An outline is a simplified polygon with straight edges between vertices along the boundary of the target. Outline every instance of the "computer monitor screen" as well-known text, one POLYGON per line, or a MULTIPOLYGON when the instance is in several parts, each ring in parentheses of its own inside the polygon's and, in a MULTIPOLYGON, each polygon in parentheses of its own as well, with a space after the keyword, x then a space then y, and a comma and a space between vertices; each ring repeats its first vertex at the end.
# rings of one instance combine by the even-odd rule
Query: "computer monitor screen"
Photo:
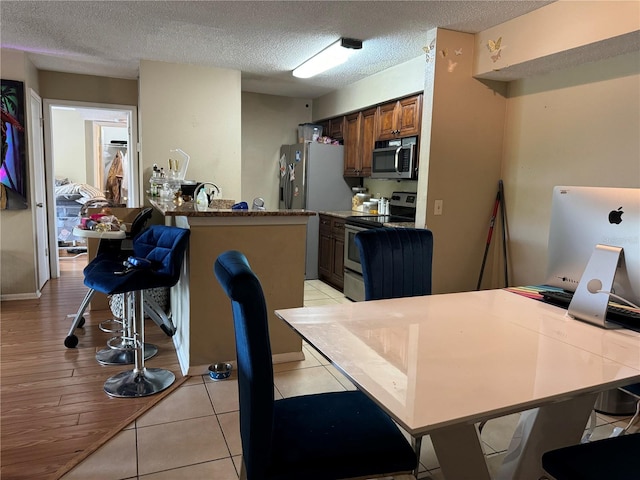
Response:
POLYGON ((613 293, 640 306, 640 189, 629 188, 558 186, 553 189, 550 226, 548 245, 548 260, 546 284, 575 292, 584 270, 597 244, 623 248, 623 261, 619 263, 615 274, 613 293))

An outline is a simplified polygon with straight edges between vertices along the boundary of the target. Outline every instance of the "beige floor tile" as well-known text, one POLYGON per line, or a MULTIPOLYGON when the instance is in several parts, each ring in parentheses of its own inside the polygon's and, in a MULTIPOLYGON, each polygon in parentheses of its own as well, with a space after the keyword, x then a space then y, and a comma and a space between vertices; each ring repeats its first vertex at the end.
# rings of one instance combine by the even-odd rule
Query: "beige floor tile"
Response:
POLYGON ((335 305, 340 303, 335 299, 328 297, 324 299, 312 299, 308 300, 305 298, 304 302, 304 306, 307 307, 318 306, 331 305, 335 305))
POLYGON ((135 477, 137 473, 136 456, 136 430, 129 429, 121 432, 81 463, 65 475, 61 480, 84 480, 88 479, 97 480, 114 480, 125 479, 135 477))
POLYGON ((229 457, 229 452, 221 430, 214 415, 207 417, 202 417, 140 428, 138 428, 138 475, 143 475, 229 457))
POLYGON ((202 385, 204 382, 204 376, 202 375, 193 375, 195 376, 190 376, 181 386, 202 385))
POLYGON ((308 286, 316 288, 321 288, 326 285, 328 285, 318 279, 314 279, 312 280, 305 280, 305 286, 308 286))
POLYGON ((237 411, 239 408, 238 391, 238 382, 237 378, 230 378, 226 380, 214 382, 215 381, 208 381, 205 386, 213 403, 214 411, 218 414, 233 411, 237 411))
POLYGON ((486 457, 486 461, 489 472, 492 478, 495 478, 503 462, 507 452, 502 452, 497 454, 487 455, 486 457))
POLYGON ((137 420, 137 426, 142 427, 181 420, 213 415, 214 411, 211 401, 204 385, 181 386, 175 391, 156 405, 137 420))
POLYGON ((303 368, 315 367, 320 365, 319 361, 303 347, 304 360, 299 361, 289 362, 274 364, 273 367, 274 374, 280 372, 303 368))
POLYGON ((330 299, 331 297, 325 293, 319 290, 315 289, 309 289, 304 291, 304 301, 315 300, 330 299))
POLYGON ((430 471, 439 468, 439 463, 433 447, 433 445, 429 435, 422 437, 422 441, 420 453, 420 464, 430 471))
POLYGON ((619 422, 610 423, 598 426, 595 428, 590 438, 590 441, 595 441, 607 438, 613 433, 615 427, 625 428, 629 421, 621 421, 619 422))
POLYGON ((330 365, 330 362, 321 354, 314 348, 310 345, 306 343, 303 343, 303 347, 306 356, 307 352, 311 354, 312 356, 316 358, 321 365, 330 365))
POLYGON ((242 460, 242 456, 240 455, 236 455, 238 456, 233 456, 232 459, 237 472, 240 473, 241 469, 242 460))
POLYGON ((421 480, 445 480, 445 478, 440 469, 439 468, 431 471, 419 474, 418 479, 421 480))
POLYGON ((339 304, 346 304, 353 303, 353 301, 343 296, 342 297, 338 297, 334 298, 339 304))
POLYGON ((325 366, 330 373, 336 378, 346 390, 356 390, 357 388, 345 375, 332 365, 330 364, 325 366))
POLYGON ((495 452, 500 452, 505 451, 508 447, 520 417, 520 414, 513 414, 489 420, 484 426, 481 435, 482 441, 495 452))
POLYGON ((166 471, 140 476, 139 480, 176 480, 187 479, 198 480, 203 479, 226 480, 238 480, 238 474, 231 458, 224 458, 224 459, 207 462, 166 471))
POLYGON ((274 382, 277 388, 285 398, 300 395, 320 393, 334 391, 345 391, 344 387, 330 374, 326 368, 321 366, 278 373, 274 375, 274 382))
POLYGON ((332 297, 344 297, 343 293, 329 285, 321 281, 319 284, 315 284, 315 288, 322 292, 327 294, 332 297))
POLYGON ((218 415, 218 419, 229 450, 232 455, 242 455, 242 447, 240 434, 239 411, 218 415))

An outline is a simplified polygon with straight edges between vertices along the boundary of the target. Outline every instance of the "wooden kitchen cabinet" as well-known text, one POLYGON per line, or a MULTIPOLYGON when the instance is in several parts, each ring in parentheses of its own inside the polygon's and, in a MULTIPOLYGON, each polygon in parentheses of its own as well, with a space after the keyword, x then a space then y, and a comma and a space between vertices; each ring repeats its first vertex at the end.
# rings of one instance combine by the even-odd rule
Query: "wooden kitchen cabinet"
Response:
POLYGON ((345 148, 344 176, 367 177, 371 176, 371 158, 375 142, 377 118, 377 108, 372 108, 367 110, 349 115, 345 117, 345 136, 344 140, 345 148))
POLYGON ((324 214, 319 214, 320 225, 319 232, 319 253, 318 257, 319 261, 318 267, 320 280, 324 281, 342 292, 344 285, 344 231, 345 219, 324 214))
POLYGON ((338 140, 342 140, 344 137, 344 131, 345 117, 343 116, 341 117, 334 118, 329 121, 329 126, 328 133, 325 133, 325 135, 333 139, 338 140))
POLYGON ((378 116, 376 140, 386 140, 403 137, 419 135, 420 131, 422 106, 422 95, 420 94, 378 106, 378 116))
POLYGON ((344 139, 345 116, 341 116, 317 123, 323 127, 323 136, 327 136, 333 139, 339 141, 344 139))

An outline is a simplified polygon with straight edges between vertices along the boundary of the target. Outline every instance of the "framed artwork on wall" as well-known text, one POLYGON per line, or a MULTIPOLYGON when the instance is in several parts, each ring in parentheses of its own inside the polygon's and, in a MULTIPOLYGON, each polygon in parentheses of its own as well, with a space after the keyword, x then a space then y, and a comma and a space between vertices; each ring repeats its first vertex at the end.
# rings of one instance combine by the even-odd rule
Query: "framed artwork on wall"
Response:
POLYGON ((24 82, 1 79, 0 84, 1 89, 0 102, 1 128, 2 137, 0 175, 0 209, 27 209, 26 174, 25 111, 24 82))

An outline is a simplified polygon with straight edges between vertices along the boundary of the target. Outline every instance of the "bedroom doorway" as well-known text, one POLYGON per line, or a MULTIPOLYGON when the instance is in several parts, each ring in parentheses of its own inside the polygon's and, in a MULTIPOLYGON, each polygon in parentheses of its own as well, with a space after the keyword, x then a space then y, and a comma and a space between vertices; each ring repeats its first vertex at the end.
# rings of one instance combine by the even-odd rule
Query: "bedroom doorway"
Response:
POLYGON ((47 175, 48 232, 51 276, 55 278, 60 277, 60 261, 86 253, 86 240, 73 236, 73 227, 79 223, 81 210, 84 204, 104 201, 129 207, 140 206, 139 167, 137 144, 136 107, 132 106, 53 100, 44 99, 45 167, 47 175))

